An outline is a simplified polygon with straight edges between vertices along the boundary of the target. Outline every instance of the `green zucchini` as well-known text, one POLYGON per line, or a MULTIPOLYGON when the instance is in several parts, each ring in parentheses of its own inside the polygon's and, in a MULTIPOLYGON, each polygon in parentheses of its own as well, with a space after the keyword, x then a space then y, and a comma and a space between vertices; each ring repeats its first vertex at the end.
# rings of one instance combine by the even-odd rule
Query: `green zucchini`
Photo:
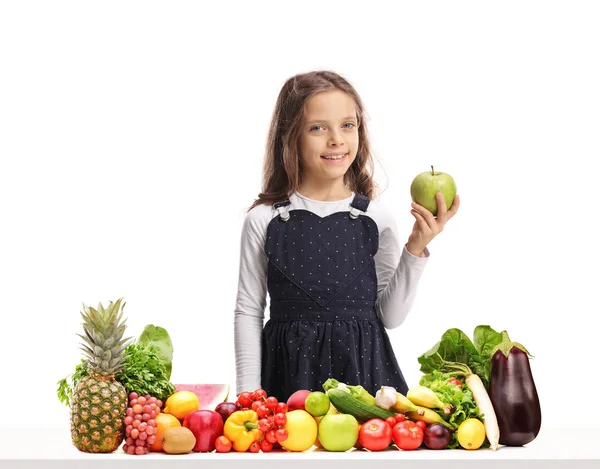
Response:
POLYGON ((340 389, 329 389, 327 394, 333 406, 341 413, 353 415, 357 420, 361 424, 371 419, 378 418, 384 420, 388 417, 395 416, 393 412, 385 410, 377 406, 368 404, 354 397, 349 393, 340 389))

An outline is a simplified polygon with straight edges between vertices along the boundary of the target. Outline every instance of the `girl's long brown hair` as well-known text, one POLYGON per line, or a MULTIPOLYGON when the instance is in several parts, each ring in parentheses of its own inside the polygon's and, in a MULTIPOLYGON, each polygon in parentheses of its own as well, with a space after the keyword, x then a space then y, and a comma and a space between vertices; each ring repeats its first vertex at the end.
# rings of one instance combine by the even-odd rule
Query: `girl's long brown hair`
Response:
POLYGON ((267 141, 263 172, 262 190, 248 211, 260 204, 272 204, 286 199, 299 188, 300 176, 298 144, 305 116, 305 103, 311 97, 322 92, 340 90, 351 96, 356 104, 359 144, 355 160, 345 175, 344 181, 349 190, 366 196, 372 199, 376 196, 377 186, 373 178, 374 164, 365 118, 364 106, 354 87, 344 78, 335 72, 322 70, 295 75, 287 80, 280 91, 271 120, 267 141))

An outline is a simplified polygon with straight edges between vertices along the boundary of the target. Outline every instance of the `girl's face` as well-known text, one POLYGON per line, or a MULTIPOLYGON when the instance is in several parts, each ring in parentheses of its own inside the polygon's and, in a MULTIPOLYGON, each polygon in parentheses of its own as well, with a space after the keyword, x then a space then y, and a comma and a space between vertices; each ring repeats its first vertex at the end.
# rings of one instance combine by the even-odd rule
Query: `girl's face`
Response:
POLYGON ((359 141, 355 102, 353 98, 344 92, 336 90, 329 92, 322 92, 308 99, 305 108, 305 117, 299 142, 301 172, 304 179, 308 178, 321 181, 342 179, 356 157, 359 141))

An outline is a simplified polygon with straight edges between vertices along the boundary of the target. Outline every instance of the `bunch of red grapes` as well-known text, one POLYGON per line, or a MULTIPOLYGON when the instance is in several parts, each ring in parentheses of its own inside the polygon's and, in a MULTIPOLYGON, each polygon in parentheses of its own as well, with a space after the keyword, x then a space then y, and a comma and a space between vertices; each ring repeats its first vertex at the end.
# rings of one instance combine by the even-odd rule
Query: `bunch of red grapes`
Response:
POLYGON ((258 414, 259 420, 259 428, 263 433, 263 437, 260 441, 253 443, 249 449, 252 453, 261 450, 264 452, 269 452, 281 442, 288 438, 288 433, 285 427, 287 420, 286 414, 288 410, 287 404, 279 401, 274 397, 267 397, 266 391, 262 389, 258 389, 252 393, 248 392, 242 392, 238 397, 236 403, 241 410, 253 410, 258 414))
POLYGON ((129 393, 129 406, 126 410, 126 416, 124 419, 126 435, 126 439, 123 447, 123 451, 132 455, 142 455, 148 453, 151 445, 155 443, 157 428, 157 423, 155 419, 160 412, 163 404, 161 400, 155 398, 149 395, 141 396, 134 392, 129 393))

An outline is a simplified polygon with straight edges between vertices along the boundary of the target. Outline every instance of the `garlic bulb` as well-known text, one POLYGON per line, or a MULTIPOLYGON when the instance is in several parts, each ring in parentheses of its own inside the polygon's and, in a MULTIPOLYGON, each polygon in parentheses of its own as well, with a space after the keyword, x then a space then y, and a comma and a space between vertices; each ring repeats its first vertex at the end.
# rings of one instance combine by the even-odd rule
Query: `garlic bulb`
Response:
POLYGON ((396 404, 397 397, 397 393, 394 387, 388 386, 382 386, 380 390, 376 392, 375 400, 377 406, 385 410, 389 409, 396 404))

